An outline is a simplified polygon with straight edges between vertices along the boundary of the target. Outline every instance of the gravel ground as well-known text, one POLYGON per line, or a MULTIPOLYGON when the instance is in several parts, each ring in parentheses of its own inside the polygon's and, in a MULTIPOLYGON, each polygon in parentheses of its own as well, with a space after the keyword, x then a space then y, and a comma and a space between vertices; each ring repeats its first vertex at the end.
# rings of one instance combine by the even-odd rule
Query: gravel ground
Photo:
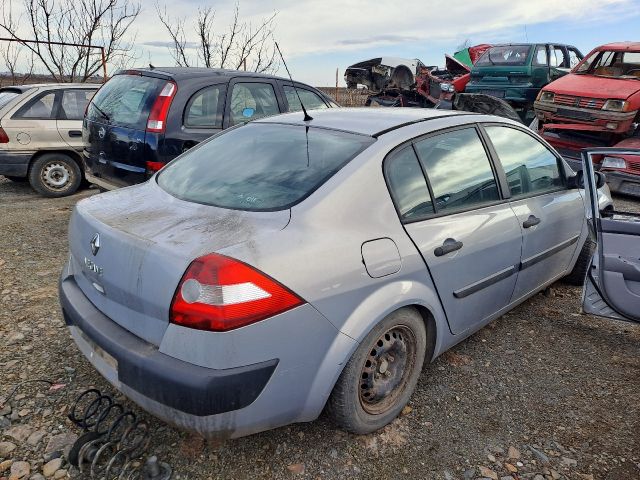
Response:
MULTIPOLYGON (((325 418, 219 444, 211 444, 152 419, 151 451, 172 466, 175 479, 246 479, 253 478, 364 479, 409 478, 434 479, 602 479, 613 480, 640 479, 640 326, 579 315, 580 289, 558 284, 546 295, 538 295, 469 338, 426 368, 414 396, 401 417, 381 432, 363 437, 340 432, 325 418)), ((72 398, 90 386, 114 393, 77 350, 64 327, 57 301, 57 277, 67 254, 66 227, 74 202, 95 192, 89 189, 65 199, 46 199, 34 194, 26 184, 15 184, 0 178, 0 478, 42 478, 43 468, 51 478, 88 478, 69 469, 59 454, 81 431, 67 419, 72 398)), ((616 207, 640 211, 640 201, 616 198, 616 207)), ((121 398, 129 408, 144 415, 137 407, 121 398)))

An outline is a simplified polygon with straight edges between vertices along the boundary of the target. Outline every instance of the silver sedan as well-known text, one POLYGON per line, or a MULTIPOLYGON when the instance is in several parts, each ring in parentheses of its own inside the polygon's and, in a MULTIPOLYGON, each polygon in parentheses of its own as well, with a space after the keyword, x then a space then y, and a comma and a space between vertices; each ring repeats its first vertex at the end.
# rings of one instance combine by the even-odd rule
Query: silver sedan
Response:
POLYGON ((60 297, 65 319, 80 350, 113 385, 149 412, 181 427, 208 436, 236 437, 296 422, 314 421, 325 408, 344 429, 361 434, 375 431, 394 419, 410 399, 424 364, 560 278, 581 285, 593 250, 585 220, 585 201, 576 176, 559 155, 536 134, 513 121, 490 116, 421 109, 338 109, 312 112, 314 119, 305 122, 298 112, 250 122, 215 136, 174 160, 147 183, 88 198, 77 205, 70 222, 70 258, 61 276, 60 297))

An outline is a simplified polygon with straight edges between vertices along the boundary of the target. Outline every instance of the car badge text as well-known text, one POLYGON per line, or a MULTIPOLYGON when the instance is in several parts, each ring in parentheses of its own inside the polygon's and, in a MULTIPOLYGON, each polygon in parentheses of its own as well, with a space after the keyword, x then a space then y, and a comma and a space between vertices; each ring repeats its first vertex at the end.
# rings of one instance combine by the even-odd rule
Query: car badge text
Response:
POLYGON ((86 257, 84 257, 84 263, 88 270, 92 271, 98 275, 102 275, 103 273, 103 268, 96 265, 93 261, 86 257))

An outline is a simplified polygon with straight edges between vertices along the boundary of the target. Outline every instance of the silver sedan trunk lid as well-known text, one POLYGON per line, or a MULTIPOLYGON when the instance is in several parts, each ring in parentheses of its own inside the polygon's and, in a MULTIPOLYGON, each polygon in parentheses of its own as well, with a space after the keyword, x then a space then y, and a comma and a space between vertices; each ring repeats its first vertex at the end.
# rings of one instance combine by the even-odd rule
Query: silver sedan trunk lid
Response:
POLYGON ((289 223, 290 213, 289 209, 275 212, 250 212, 225 209, 188 202, 172 197, 152 180, 144 184, 95 196, 78 203, 71 220, 69 230, 72 269, 78 285, 95 306, 119 325, 152 344, 159 345, 168 325, 170 306, 179 281, 193 259, 238 243, 256 241, 256 236, 283 229, 289 223))

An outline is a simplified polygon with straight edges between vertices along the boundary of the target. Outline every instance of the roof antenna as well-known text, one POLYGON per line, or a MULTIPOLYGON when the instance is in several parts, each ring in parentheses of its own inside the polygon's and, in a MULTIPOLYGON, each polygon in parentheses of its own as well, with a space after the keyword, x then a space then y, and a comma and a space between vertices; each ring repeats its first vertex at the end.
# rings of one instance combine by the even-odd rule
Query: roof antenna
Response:
POLYGON ((281 51, 277 42, 274 41, 276 47, 288 74, 299 101, 301 105, 304 116, 304 122, 309 121, 314 119, 307 112, 299 95, 298 91, 289 71, 281 51))

